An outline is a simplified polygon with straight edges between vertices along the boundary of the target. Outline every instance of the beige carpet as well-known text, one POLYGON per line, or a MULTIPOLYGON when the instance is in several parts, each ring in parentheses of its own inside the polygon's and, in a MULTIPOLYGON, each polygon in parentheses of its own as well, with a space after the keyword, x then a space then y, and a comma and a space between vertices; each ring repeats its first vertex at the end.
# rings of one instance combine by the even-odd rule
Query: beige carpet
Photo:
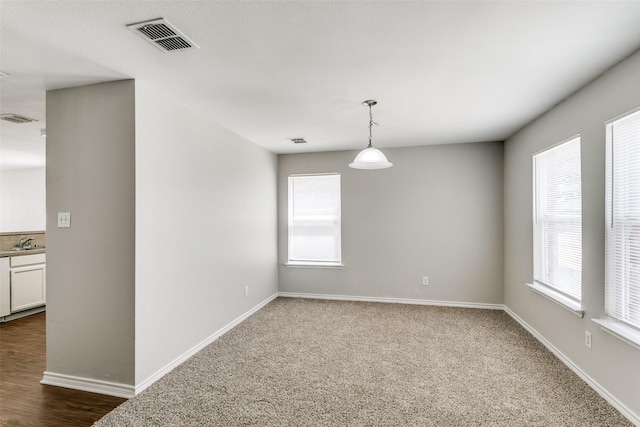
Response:
POLYGON ((631 426, 629 422, 503 311, 391 304, 278 298, 134 398, 124 403, 94 425, 99 427, 116 426, 467 426, 631 426))

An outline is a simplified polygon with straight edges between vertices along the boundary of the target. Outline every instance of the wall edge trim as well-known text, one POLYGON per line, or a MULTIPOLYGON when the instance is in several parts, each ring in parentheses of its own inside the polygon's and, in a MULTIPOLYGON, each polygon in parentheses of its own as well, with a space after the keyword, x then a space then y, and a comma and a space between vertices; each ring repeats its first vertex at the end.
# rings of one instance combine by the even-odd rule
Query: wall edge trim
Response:
POLYGON ((505 304, 504 311, 530 333, 559 359, 563 363, 589 385, 597 393, 617 410, 632 423, 637 426, 640 426, 640 415, 636 414, 601 385, 579 367, 569 358, 531 326, 508 307, 505 304))
POLYGON ((164 366, 144 380, 135 386, 135 395, 140 393, 178 366, 194 355, 205 347, 210 344, 258 311, 276 298, 279 294, 275 293, 270 296, 214 333, 164 366))

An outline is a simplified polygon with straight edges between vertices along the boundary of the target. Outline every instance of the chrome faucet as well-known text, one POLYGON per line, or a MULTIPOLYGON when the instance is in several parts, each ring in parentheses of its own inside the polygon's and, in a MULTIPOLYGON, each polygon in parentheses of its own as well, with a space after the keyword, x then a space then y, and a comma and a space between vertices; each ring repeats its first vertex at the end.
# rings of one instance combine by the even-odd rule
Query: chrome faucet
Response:
POLYGON ((33 239, 35 238, 21 238, 17 246, 17 247, 22 248, 30 248, 31 246, 31 241, 35 240, 33 239))

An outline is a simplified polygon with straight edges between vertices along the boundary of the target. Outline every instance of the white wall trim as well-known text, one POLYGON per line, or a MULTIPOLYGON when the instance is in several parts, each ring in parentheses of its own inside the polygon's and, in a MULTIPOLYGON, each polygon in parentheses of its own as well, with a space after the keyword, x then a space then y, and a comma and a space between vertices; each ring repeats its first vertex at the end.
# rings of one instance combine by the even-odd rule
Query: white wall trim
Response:
POLYGON ((405 304, 424 305, 469 308, 504 310, 504 304, 499 304, 464 302, 445 301, 412 299, 408 299, 385 297, 354 296, 348 295, 339 295, 321 294, 305 293, 279 292, 277 296, 291 298, 301 298, 350 301, 373 302, 394 303, 405 304))
POLYGON ((119 397, 126 398, 132 398, 135 394, 134 386, 127 384, 117 383, 94 379, 74 376, 45 371, 40 382, 41 384, 54 386, 84 391, 119 397))
POLYGON ((140 393, 162 377, 194 355, 205 347, 213 342, 239 324, 253 314, 258 311, 278 296, 279 294, 275 293, 246 312, 214 333, 210 336, 181 355, 157 371, 146 379, 135 386, 135 395, 140 393))
POLYGON ((567 366, 589 385, 593 389, 603 398, 616 409, 632 423, 637 426, 640 426, 640 416, 632 411, 621 402, 596 381, 575 364, 557 348, 547 340, 537 331, 505 305, 503 310, 529 332, 567 366))

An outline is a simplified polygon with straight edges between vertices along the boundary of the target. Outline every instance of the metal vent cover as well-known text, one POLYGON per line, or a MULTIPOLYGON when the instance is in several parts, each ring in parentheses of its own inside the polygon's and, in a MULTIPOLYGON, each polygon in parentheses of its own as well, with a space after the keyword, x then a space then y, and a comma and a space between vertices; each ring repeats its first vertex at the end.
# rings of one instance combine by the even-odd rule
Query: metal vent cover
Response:
POLYGON ((170 52, 181 51, 199 47, 176 28, 163 18, 151 20, 127 25, 127 27, 156 47, 164 52, 170 52))
POLYGON ((4 114, 0 115, 0 119, 3 120, 14 123, 20 124, 24 123, 37 122, 37 120, 33 119, 27 117, 12 113, 7 113, 9 114, 4 114))
POLYGON ((296 144, 304 143, 308 143, 307 142, 304 138, 300 137, 301 138, 290 138, 291 141, 296 144))

